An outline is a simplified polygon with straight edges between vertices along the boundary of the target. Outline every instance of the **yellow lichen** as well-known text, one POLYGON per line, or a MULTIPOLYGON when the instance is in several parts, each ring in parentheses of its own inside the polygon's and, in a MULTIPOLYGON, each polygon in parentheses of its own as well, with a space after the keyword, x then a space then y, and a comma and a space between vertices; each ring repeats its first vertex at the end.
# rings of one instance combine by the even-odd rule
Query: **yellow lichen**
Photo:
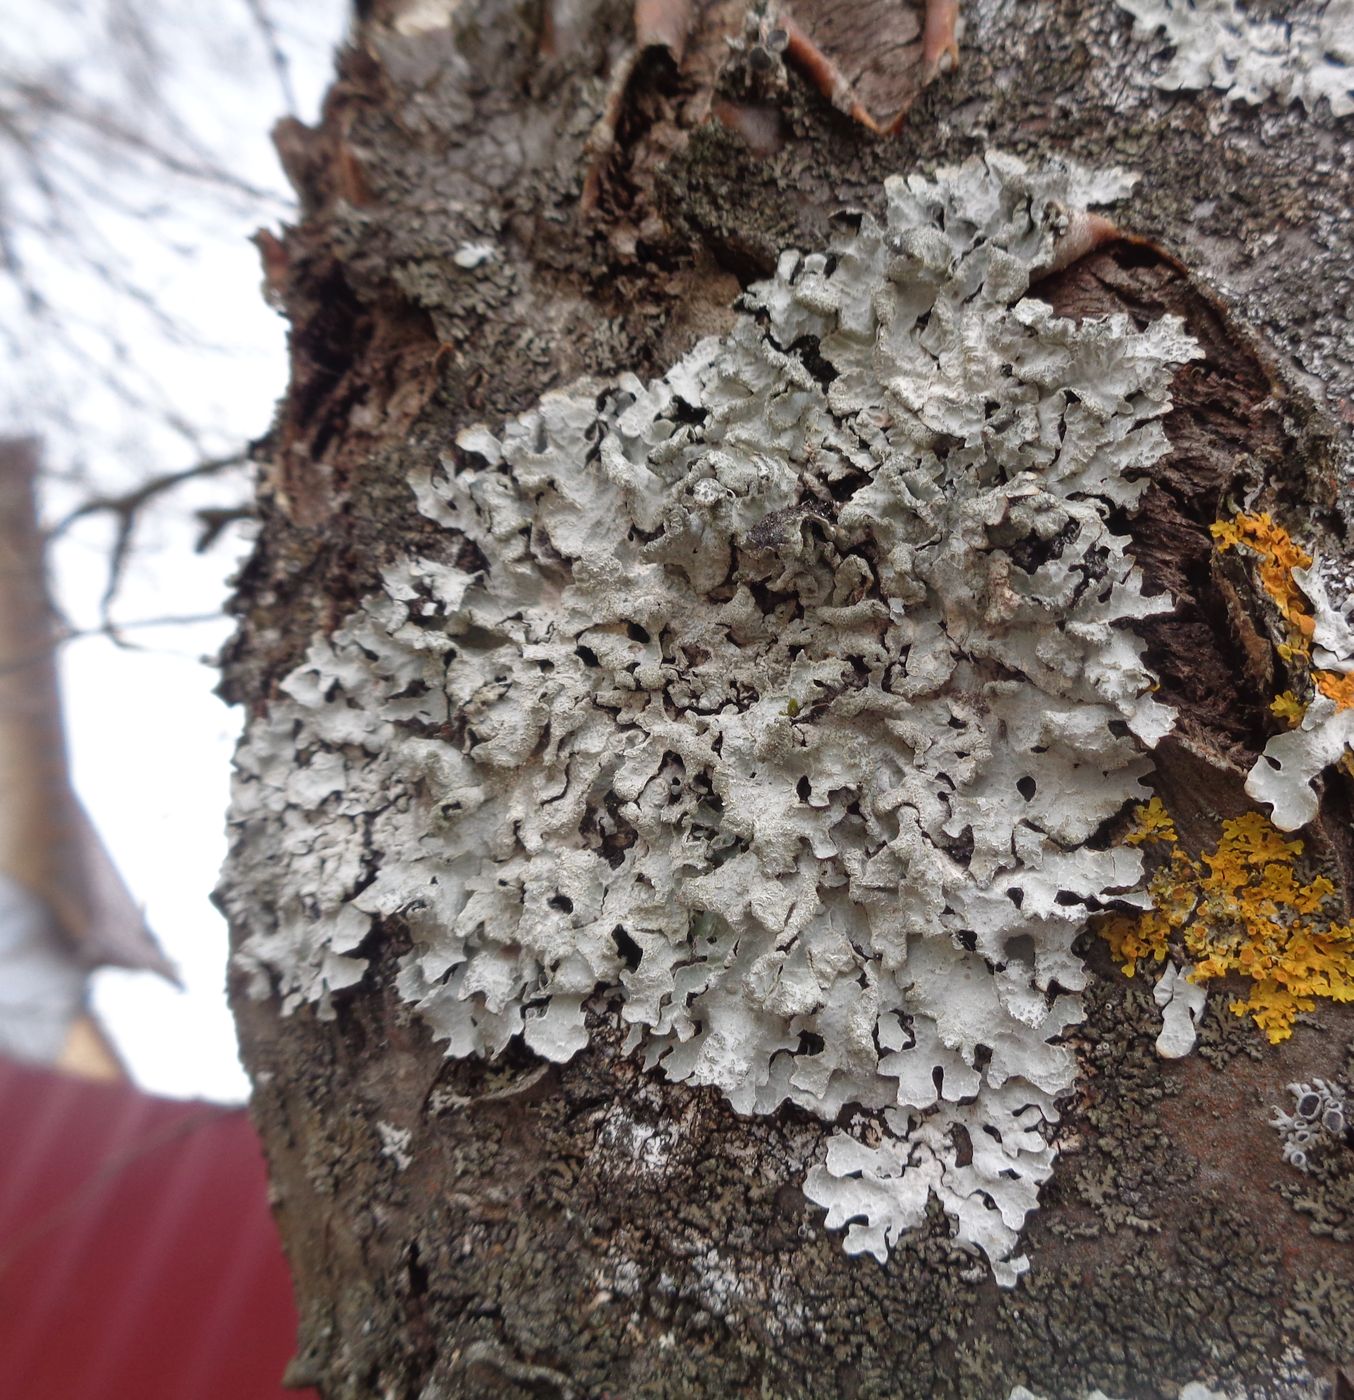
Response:
POLYGON ((1171 944, 1193 965, 1192 980, 1202 982, 1236 973, 1250 980, 1247 996, 1232 998, 1229 1007, 1236 1015, 1248 1015, 1273 1044, 1288 1038, 1296 1015, 1314 1009, 1318 997, 1343 1002, 1354 1000, 1354 924, 1333 922, 1321 916, 1336 891, 1324 875, 1303 881, 1295 864, 1303 851, 1303 842, 1287 838, 1258 812, 1223 822, 1217 849, 1196 859, 1182 847, 1171 816, 1157 797, 1135 809, 1133 826, 1124 841, 1131 845, 1163 848, 1147 889, 1153 906, 1140 915, 1110 915, 1098 928, 1124 972, 1132 976, 1140 962, 1162 962, 1171 944))
MULTIPOLYGON (((1318 998, 1354 1002, 1354 923, 1337 923, 1327 916, 1336 889, 1323 875, 1304 880, 1298 865, 1304 843, 1287 837, 1258 812, 1225 821, 1215 850, 1196 857, 1183 847, 1169 812, 1157 797, 1135 810, 1133 826, 1124 839, 1128 845, 1156 849, 1148 890, 1152 906, 1141 915, 1109 915, 1099 926, 1116 960, 1130 976, 1145 961, 1163 962, 1169 949, 1193 964, 1192 981, 1201 982, 1238 974, 1250 982, 1246 994, 1229 1001, 1235 1015, 1248 1015, 1273 1044, 1288 1038, 1297 1014, 1314 1009, 1318 998)), ((1210 527, 1218 551, 1241 549, 1256 557, 1258 581, 1286 624, 1287 636, 1276 645, 1280 656, 1297 670, 1304 691, 1309 685, 1341 709, 1354 708, 1354 674, 1311 669, 1315 621, 1311 604, 1293 576, 1295 569, 1312 567, 1312 557, 1267 513, 1241 514, 1210 527)), ((1269 711, 1291 727, 1302 724, 1308 703, 1292 689, 1272 699, 1269 711)))
POLYGON ((1281 719, 1292 728, 1300 724, 1307 708, 1292 690, 1283 692, 1272 700, 1269 707, 1272 714, 1281 719))
POLYGON ((1153 796, 1148 803, 1139 805, 1135 810, 1134 825, 1125 838, 1127 844, 1136 846, 1158 842, 1175 843, 1178 838, 1173 820, 1159 797, 1153 796))
POLYGON ((1313 557, 1294 541, 1285 528, 1273 520, 1267 511, 1253 514, 1240 513, 1231 520, 1215 522, 1209 529, 1220 553, 1241 546, 1259 556, 1258 576, 1262 586, 1289 625, 1290 633, 1287 643, 1279 645, 1280 654, 1288 661, 1310 655, 1314 619, 1308 601, 1293 577, 1293 568, 1311 566, 1313 557))
MULTIPOLYGON (((1295 568, 1311 568, 1312 556, 1292 539, 1288 532, 1266 512, 1240 513, 1228 521, 1217 521, 1209 528, 1220 553, 1240 546, 1259 557, 1258 573, 1261 585, 1289 626, 1287 641, 1278 643, 1276 649, 1285 663, 1304 669, 1311 663, 1315 619, 1309 601, 1292 575, 1295 568)), ((1332 700, 1339 710, 1354 708, 1354 674, 1312 669, 1309 676, 1316 691, 1332 700)), ((1269 710, 1294 728, 1301 723, 1307 705, 1290 689, 1272 700, 1269 710)), ((1345 771, 1354 777, 1354 755, 1346 754, 1340 765, 1345 771)))
POLYGON ((1313 671, 1313 680, 1316 687, 1321 693, 1335 702, 1337 709, 1341 710, 1354 708, 1354 673, 1344 674, 1328 671, 1313 671))

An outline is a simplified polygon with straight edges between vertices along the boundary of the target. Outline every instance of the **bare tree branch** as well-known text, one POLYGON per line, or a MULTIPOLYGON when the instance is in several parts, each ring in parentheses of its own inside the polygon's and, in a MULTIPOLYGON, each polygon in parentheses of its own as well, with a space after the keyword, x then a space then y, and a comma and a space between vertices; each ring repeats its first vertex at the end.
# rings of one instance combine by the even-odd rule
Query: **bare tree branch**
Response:
POLYGON ((243 0, 267 52, 288 114, 295 115, 298 107, 291 80, 289 64, 285 53, 278 42, 277 30, 270 13, 263 0, 243 0))
MULTIPOLYGON (((119 495, 98 497, 84 502, 58 521, 46 535, 49 543, 64 534, 76 521, 100 514, 112 515, 116 523, 116 531, 110 555, 107 581, 100 602, 102 622, 100 630, 122 645, 119 633, 134 624, 116 624, 111 617, 110 611, 124 576, 139 519, 149 503, 192 480, 208 477, 245 464, 248 460, 248 451, 242 451, 203 461, 183 469, 154 477, 119 495)), ((219 534, 223 524, 213 534, 219 534)))
POLYGON ((234 467, 244 465, 249 459, 248 451, 242 450, 234 453, 200 462, 183 469, 155 477, 120 495, 99 497, 85 502, 68 513, 46 533, 49 541, 58 537, 76 521, 94 514, 111 513, 122 519, 132 517, 152 499, 191 480, 216 474, 234 467))

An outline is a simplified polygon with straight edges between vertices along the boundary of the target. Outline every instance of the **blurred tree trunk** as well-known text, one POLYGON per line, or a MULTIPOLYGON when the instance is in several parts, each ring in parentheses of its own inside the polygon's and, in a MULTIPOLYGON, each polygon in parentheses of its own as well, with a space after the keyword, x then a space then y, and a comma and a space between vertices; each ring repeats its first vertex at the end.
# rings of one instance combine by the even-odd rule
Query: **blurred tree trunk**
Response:
MULTIPOLYGON (((660 374, 702 334, 723 329, 738 291, 773 270, 779 249, 825 247, 834 213, 880 209, 885 175, 930 170, 992 147, 1142 173, 1118 219, 1148 243, 1111 242, 1041 290, 1065 314, 1180 312, 1206 351, 1205 369, 1180 377, 1170 420, 1174 506, 1149 514, 1140 558, 1181 600, 1149 640, 1181 728, 1161 753, 1161 786, 1204 819, 1247 807, 1239 782, 1270 728, 1239 585, 1210 570, 1208 528, 1244 475, 1333 548, 1341 537, 1340 421, 1354 421, 1354 276, 1347 215, 1354 189, 1354 122, 1292 108, 1230 106, 1221 93, 1163 94, 1150 85, 1159 46, 1131 39, 1131 20, 1110 0, 966 3, 962 66, 924 89, 897 136, 882 138, 837 109, 776 48, 750 42, 739 4, 639 5, 651 44, 636 56, 630 8, 616 0, 367 0, 318 130, 284 124, 277 143, 304 205, 299 227, 260 238, 268 284, 292 322, 292 384, 263 456, 262 533, 239 586, 240 631, 226 659, 225 694, 257 715, 314 638, 331 632, 395 560, 444 548, 406 484, 477 420, 493 425, 581 375, 660 374)), ((943 1216, 883 1265, 847 1256, 798 1188, 811 1146, 798 1113, 739 1118, 718 1093, 647 1075, 604 1029, 571 1063, 543 1073, 524 1049, 492 1064, 450 1064, 392 989, 399 941, 374 939, 368 976, 331 1021, 234 996, 304 1324, 292 1377, 331 1396, 1005 1397, 1017 1383, 1045 1394, 1175 1395, 1183 1384, 1274 1381, 1297 1352, 1321 1379, 1354 1354, 1349 1218, 1321 1196, 1316 1225, 1287 1199, 1309 1187, 1284 1165, 1266 1115, 1292 1081, 1343 1074, 1344 1007, 1274 1050, 1224 1016, 1204 1034, 1204 1055, 1166 1065, 1151 1049, 1159 1023, 1150 995, 1097 953, 1062 1155, 1028 1234, 1032 1274, 1003 1292, 950 1243, 943 1216), (661 1180, 599 1146, 617 1104, 670 1142, 661 1180), (377 1123, 408 1133, 408 1169, 397 1172, 377 1123)), ((910 100, 917 52, 898 39, 900 4, 803 4, 797 12, 880 116, 910 100)), ((1334 865, 1349 872, 1348 794, 1332 784, 1318 833, 1334 865)))
POLYGON ((47 586, 45 547, 36 501, 40 454, 33 440, 0 438, 0 1052, 99 1077, 123 1077, 122 1065, 86 1006, 88 973, 103 964, 174 974, 75 796, 69 776, 57 668, 57 625, 47 586))

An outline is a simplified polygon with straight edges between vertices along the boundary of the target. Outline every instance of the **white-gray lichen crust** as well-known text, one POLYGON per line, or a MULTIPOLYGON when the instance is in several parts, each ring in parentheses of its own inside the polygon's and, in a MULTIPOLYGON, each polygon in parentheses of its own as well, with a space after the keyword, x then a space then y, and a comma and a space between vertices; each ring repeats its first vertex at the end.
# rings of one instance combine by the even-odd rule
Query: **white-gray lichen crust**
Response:
POLYGON ((1324 98, 1337 118, 1354 112, 1354 0, 1329 0, 1287 7, 1284 14, 1271 17, 1249 12, 1234 0, 1117 0, 1135 19, 1134 34, 1147 39, 1163 30, 1175 52, 1155 85, 1172 90, 1222 89, 1233 100, 1255 106, 1272 96, 1285 104, 1298 100, 1311 112, 1324 98))
POLYGON ((1061 320, 1025 292, 1089 202, 1120 194, 1126 181, 992 154, 961 167, 887 183, 887 223, 867 219, 829 253, 784 253, 773 277, 751 289, 732 333, 700 344, 661 378, 555 392, 500 430, 466 430, 439 472, 413 482, 422 512, 448 529, 447 559, 411 558, 285 681, 287 697, 251 723, 238 757, 230 893, 256 995, 320 1004, 365 975, 359 947, 374 919, 401 920, 413 942, 397 984, 452 1056, 496 1055, 518 1034, 539 1054, 563 1062, 587 1045, 590 999, 615 1003, 636 1047, 672 1079, 718 1087, 740 1113, 769 1113, 787 1101, 837 1123, 806 1186, 853 1251, 884 1256, 936 1196, 1006 1284, 1026 1265, 1012 1250, 1054 1158, 1046 1133, 1075 1070, 1061 1034, 1080 1017, 1084 967, 1071 946, 1099 901, 1135 895, 1140 855, 1086 844, 1127 803, 1144 797, 1145 752, 1170 726, 1129 623, 1170 606, 1144 591, 1114 516, 1135 507, 1143 471, 1167 450, 1160 423, 1174 366, 1198 352, 1177 321, 1061 320))

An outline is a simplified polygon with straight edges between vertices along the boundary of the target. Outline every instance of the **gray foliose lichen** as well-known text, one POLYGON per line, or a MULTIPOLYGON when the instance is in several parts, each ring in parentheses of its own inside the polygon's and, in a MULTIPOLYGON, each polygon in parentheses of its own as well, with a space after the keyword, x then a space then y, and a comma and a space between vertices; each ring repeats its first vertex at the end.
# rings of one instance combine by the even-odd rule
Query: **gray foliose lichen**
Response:
POLYGON ((1149 39, 1162 30, 1175 50, 1169 64, 1156 81, 1159 87, 1172 90, 1222 89, 1233 100, 1256 106, 1272 96, 1285 104, 1298 100, 1311 112, 1324 98, 1336 118, 1354 112, 1354 0, 1329 0, 1292 7, 1273 17, 1249 12, 1234 0, 1117 0, 1135 18, 1134 35, 1149 39))
POLYGON ((611 998, 645 1058, 671 1078, 718 1087, 739 1113, 769 1113, 789 1101, 824 1120, 825 1156, 805 1185, 852 1250, 883 1257, 936 1196, 1005 1284, 1022 1270, 1017 1234, 1053 1164, 1046 1131, 1075 1072, 1061 1033, 1080 1018, 1084 967, 1071 945, 1100 901, 1137 898, 1139 853, 1087 843, 1127 803, 1145 797, 1146 749, 1170 728, 1130 623, 1170 605, 1148 595, 1111 514, 1131 511, 1143 487, 1135 478, 1168 448, 1160 424, 1174 367, 1198 352, 1177 321, 1061 320, 1026 291, 1085 232, 1085 206, 1121 195, 1127 180, 989 154, 960 167, 888 182, 886 222, 865 218, 828 253, 785 252, 773 277, 747 292, 733 332, 701 342, 663 377, 557 391, 500 430, 468 429, 439 473, 412 482, 422 513, 446 527, 455 564, 411 558, 285 681, 286 696, 250 724, 238 756, 228 901, 249 935, 237 955, 258 995, 320 1006, 365 975, 359 947, 374 920, 400 920, 412 939, 397 985, 452 1056, 497 1055, 516 1035, 549 1060, 566 1061, 587 1044, 586 1003, 611 998))

